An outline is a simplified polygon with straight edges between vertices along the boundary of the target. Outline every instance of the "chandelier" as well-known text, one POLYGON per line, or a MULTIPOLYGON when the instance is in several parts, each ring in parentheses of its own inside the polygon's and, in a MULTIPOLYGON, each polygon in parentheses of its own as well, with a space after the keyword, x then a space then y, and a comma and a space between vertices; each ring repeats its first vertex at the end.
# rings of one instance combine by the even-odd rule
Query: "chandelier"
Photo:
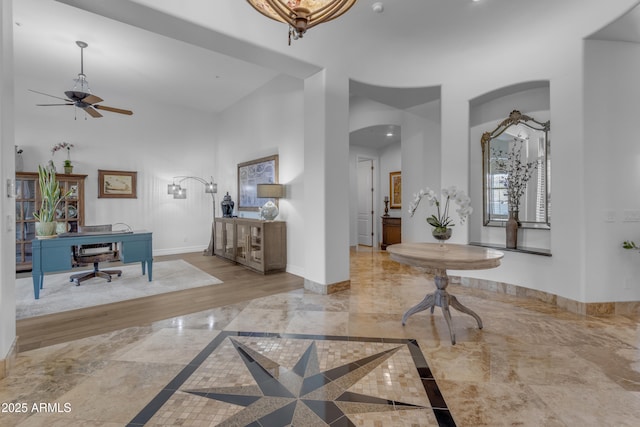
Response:
POLYGON ((289 46, 292 38, 296 40, 303 37, 304 33, 309 29, 321 23, 329 21, 338 17, 345 13, 355 4, 356 0, 247 0, 255 9, 264 15, 272 19, 289 24, 289 46))

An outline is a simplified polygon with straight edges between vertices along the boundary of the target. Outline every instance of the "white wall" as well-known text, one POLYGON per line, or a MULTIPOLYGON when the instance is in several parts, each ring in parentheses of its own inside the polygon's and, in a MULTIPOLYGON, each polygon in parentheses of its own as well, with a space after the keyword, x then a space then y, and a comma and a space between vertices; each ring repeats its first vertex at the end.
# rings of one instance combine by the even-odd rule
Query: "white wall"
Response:
MULTIPOLYGON (((403 117, 402 132, 402 192, 403 204, 401 214, 402 218, 402 242, 435 242, 431 234, 431 227, 426 222, 426 218, 434 213, 428 203, 421 203, 413 217, 408 212, 408 207, 414 196, 421 189, 428 187, 437 192, 444 186, 452 185, 441 181, 441 127, 439 119, 440 101, 431 102, 426 110, 430 116, 426 117, 419 116, 406 112, 403 117)), ((452 242, 466 239, 466 228, 459 232, 460 226, 456 225, 452 242)))
MULTIPOLYGON (((277 219, 287 221, 287 271, 300 275, 304 274, 305 233, 302 213, 304 190, 304 177, 304 116, 303 81, 282 75, 221 113, 217 132, 219 143, 219 189, 220 197, 227 192, 237 201, 237 164, 275 154, 279 155, 279 182, 285 184, 287 197, 279 200, 280 213, 277 219)), ((258 217, 258 212, 233 211, 237 215, 247 217, 258 217)))
MULTIPOLYGON (((548 16, 543 14, 533 17, 535 30, 529 31, 525 37, 498 37, 498 33, 486 32, 486 44, 469 44, 461 49, 450 49, 434 60, 432 45, 419 38, 403 40, 401 45, 392 37, 375 47, 387 60, 379 61, 378 55, 364 61, 362 55, 326 55, 322 57, 323 66, 361 82, 388 87, 426 87, 440 85, 442 108, 440 150, 440 180, 425 179, 425 148, 418 143, 420 131, 410 134, 408 147, 403 141, 403 197, 428 183, 433 187, 456 185, 467 190, 471 181, 470 171, 470 142, 469 101, 502 87, 529 81, 550 80, 550 118, 553 125, 553 144, 552 199, 554 222, 563 226, 553 228, 550 237, 551 259, 507 252, 500 269, 472 272, 474 276, 503 281, 550 292, 586 303, 594 297, 587 282, 587 212, 593 208, 583 179, 587 170, 585 162, 583 108, 583 48, 582 39, 612 21, 636 4, 638 0, 581 0, 579 9, 576 2, 560 2, 566 15, 548 16), (563 25, 543 26, 550 20, 563 20, 563 25), (576 19, 564 20, 571 13, 576 19)), ((271 34, 257 38, 244 27, 234 27, 233 20, 218 19, 214 24, 216 28, 229 35, 257 43, 272 49, 271 34)), ((195 16, 198 8, 190 10, 173 5, 174 12, 198 21, 205 15, 195 16)), ((453 242, 468 242, 468 226, 456 227, 453 242)), ((307 59, 313 50, 298 44, 292 48, 298 58, 307 59)), ((415 240, 426 237, 426 229, 416 227, 417 234, 408 234, 415 240)), ((334 37, 344 37, 340 32, 325 34, 329 41, 334 37)), ((601 295, 606 299, 613 298, 614 294, 605 290, 601 295)), ((408 222, 404 221, 404 231, 409 233, 408 222)), ((508 25, 521 25, 515 21, 508 25)))
MULTIPOLYGON (((189 191, 187 200, 174 200, 166 191, 174 176, 197 176, 209 180, 212 175, 218 181, 216 150, 217 119, 209 114, 141 100, 112 99, 108 94, 99 94, 110 101, 108 105, 133 109, 134 115, 128 116, 105 112, 102 118, 85 118, 85 113, 79 110, 74 121, 74 107, 37 107, 34 103, 43 101, 26 89, 46 87, 47 82, 35 81, 27 76, 16 76, 16 92, 23 95, 16 98, 16 144, 23 148, 24 171, 37 171, 37 164, 46 164, 51 158, 51 149, 55 144, 64 141, 74 144, 71 155, 75 173, 88 175, 85 184, 85 224, 124 222, 134 229, 145 229, 153 232, 153 247, 155 255, 196 251, 207 248, 209 242, 213 210, 211 195, 204 193, 204 185, 192 179, 181 184, 189 191), (97 169, 137 171, 137 199, 98 199, 97 169)), ((53 157, 59 172, 66 153, 57 152, 53 157)))
POLYGON ((2 186, 0 193, 0 200, 2 216, 0 220, 0 363, 0 377, 4 375, 4 361, 7 357, 16 337, 15 332, 16 321, 15 315, 15 226, 13 222, 15 218, 15 199, 11 197, 6 185, 7 181, 14 182, 14 115, 13 106, 14 100, 13 77, 13 43, 12 30, 13 26, 12 11, 12 2, 4 0, 0 4, 0 45, 0 167, 0 174, 2 186))
POLYGON ((632 240, 640 244, 640 223, 625 221, 625 211, 640 211, 640 144, 638 140, 638 115, 640 111, 640 87, 637 82, 640 71, 640 45, 634 43, 599 41, 587 41, 585 55, 585 107, 584 138, 585 154, 584 158, 585 208, 586 223, 585 230, 587 301, 640 301, 640 252, 622 249, 621 244, 624 240, 632 240))
MULTIPOLYGON (((585 301, 585 260, 583 248, 584 221, 582 212, 575 207, 583 204, 582 157, 582 40, 563 40, 556 43, 552 51, 543 50, 545 61, 531 62, 500 62, 500 52, 472 51, 455 66, 448 67, 446 73, 429 75, 428 85, 432 87, 434 80, 442 84, 441 135, 436 142, 439 146, 439 162, 430 165, 427 151, 434 151, 435 147, 426 148, 420 141, 428 139, 420 137, 407 139, 407 127, 403 125, 403 191, 410 193, 426 185, 437 188, 454 185, 469 191, 470 182, 471 144, 478 144, 477 139, 470 139, 470 101, 500 88, 529 81, 549 80, 553 146, 552 197, 554 221, 563 226, 553 228, 551 238, 552 258, 506 252, 501 266, 496 269, 453 273, 504 282, 541 290, 580 301, 585 301), (492 67, 490 72, 479 72, 477 64, 500 63, 501 67, 492 67), (422 176, 428 173, 433 173, 437 167, 439 180, 422 176), (570 166, 577 174, 567 174, 564 170, 570 166)), ((428 229, 415 221, 403 221, 403 240, 427 240, 428 229)), ((456 226, 452 242, 468 243, 468 226, 456 226)), ((536 52, 543 47, 534 46, 532 52, 536 52)), ((477 211, 474 216, 482 216, 477 211)))

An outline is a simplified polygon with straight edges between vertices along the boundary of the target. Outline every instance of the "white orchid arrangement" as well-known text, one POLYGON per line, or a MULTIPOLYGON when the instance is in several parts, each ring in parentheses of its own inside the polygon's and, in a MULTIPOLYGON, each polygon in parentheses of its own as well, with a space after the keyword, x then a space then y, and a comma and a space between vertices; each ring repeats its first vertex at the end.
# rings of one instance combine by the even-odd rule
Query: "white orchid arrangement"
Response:
POLYGON ((421 189, 418 194, 414 194, 414 199, 410 204, 409 209, 409 213, 413 216, 421 200, 426 197, 432 207, 435 204, 437 213, 428 217, 427 222, 438 230, 444 230, 450 227, 454 226, 453 221, 449 216, 449 209, 450 201, 453 200, 458 206, 457 213, 460 219, 460 224, 464 224, 467 218, 473 211, 471 205, 471 199, 466 195, 464 191, 457 189, 455 185, 441 190, 441 200, 435 192, 428 187, 421 189), (441 205, 443 205, 443 209, 441 211, 441 205))

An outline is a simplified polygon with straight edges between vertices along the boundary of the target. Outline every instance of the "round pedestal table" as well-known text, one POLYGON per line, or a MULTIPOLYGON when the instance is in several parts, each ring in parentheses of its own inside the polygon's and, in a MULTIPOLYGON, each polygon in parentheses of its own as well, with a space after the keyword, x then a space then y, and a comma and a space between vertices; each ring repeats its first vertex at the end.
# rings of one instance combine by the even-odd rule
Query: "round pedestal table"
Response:
POLYGON ((426 243, 402 243, 389 246, 386 249, 391 259, 403 264, 430 269, 433 273, 436 287, 436 291, 426 295, 424 299, 405 313, 402 319, 402 326, 406 324, 407 319, 413 314, 428 309, 433 313, 435 305, 441 308, 449 330, 452 344, 456 344, 449 307, 454 308, 473 317, 477 322, 479 330, 483 327, 481 318, 473 311, 460 303, 456 297, 448 293, 447 289, 449 279, 446 270, 473 270, 494 268, 499 266, 504 254, 496 250, 473 246, 456 244, 426 243))

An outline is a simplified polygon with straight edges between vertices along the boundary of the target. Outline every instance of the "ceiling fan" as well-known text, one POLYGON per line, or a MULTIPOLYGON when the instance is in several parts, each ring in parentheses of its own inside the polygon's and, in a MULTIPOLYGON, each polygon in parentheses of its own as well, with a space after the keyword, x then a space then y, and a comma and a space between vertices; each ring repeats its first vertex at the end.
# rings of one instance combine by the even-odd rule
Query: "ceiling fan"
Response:
POLYGON ((67 98, 64 98, 30 89, 29 90, 35 93, 63 100, 66 103, 50 104, 35 104, 38 106, 74 106, 83 110, 89 115, 94 118, 104 117, 98 110, 108 111, 121 114, 132 115, 133 111, 101 105, 97 105, 104 100, 91 93, 86 76, 83 71, 83 50, 89 45, 85 42, 81 41, 75 41, 81 50, 81 68, 77 79, 74 79, 75 84, 72 90, 64 92, 67 98))

